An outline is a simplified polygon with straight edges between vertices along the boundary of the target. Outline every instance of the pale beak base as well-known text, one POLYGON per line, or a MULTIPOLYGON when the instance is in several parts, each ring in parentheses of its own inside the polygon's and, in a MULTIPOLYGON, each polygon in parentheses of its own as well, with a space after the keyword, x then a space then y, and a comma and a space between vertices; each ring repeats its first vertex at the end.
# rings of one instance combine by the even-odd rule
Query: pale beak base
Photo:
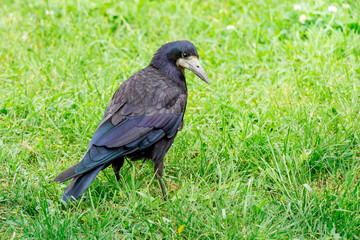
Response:
POLYGON ((209 83, 209 79, 205 71, 201 65, 198 58, 194 56, 190 56, 190 57, 183 58, 179 58, 176 63, 179 66, 183 68, 185 68, 191 71, 195 74, 201 79, 207 83, 209 83))

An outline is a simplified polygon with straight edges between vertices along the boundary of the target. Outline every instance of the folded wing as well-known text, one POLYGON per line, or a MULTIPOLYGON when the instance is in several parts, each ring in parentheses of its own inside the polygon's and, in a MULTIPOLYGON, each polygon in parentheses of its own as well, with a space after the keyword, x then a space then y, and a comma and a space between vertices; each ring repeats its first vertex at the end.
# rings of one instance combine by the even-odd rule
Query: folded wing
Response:
POLYGON ((77 174, 81 174, 93 169, 100 165, 106 164, 119 157, 133 152, 147 148, 159 140, 165 137, 171 138, 177 131, 182 120, 184 112, 177 114, 155 114, 152 116, 148 116, 126 117, 125 120, 117 125, 113 125, 110 120, 101 125, 94 135, 95 139, 92 140, 92 144, 84 156, 81 162, 76 166, 75 171, 77 174))

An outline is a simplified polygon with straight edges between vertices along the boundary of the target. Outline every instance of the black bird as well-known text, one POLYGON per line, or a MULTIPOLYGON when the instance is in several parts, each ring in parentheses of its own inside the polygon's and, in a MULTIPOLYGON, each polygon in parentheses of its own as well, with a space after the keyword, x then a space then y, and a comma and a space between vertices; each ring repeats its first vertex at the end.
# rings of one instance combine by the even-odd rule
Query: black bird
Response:
POLYGON ((95 178, 99 172, 111 164, 115 173, 117 180, 119 180, 119 171, 123 165, 125 157, 131 160, 150 159, 154 162, 155 173, 160 184, 165 202, 167 198, 161 177, 163 172, 163 158, 173 142, 177 134, 183 127, 183 118, 187 101, 187 89, 184 69, 189 69, 208 84, 209 78, 199 62, 199 56, 194 45, 188 41, 175 41, 163 45, 156 53, 147 67, 137 72, 120 85, 110 102, 100 123, 90 142, 88 149, 79 163, 71 167, 56 177, 53 181, 62 182, 73 179, 64 192, 63 197, 64 202, 76 199, 82 194, 95 178))

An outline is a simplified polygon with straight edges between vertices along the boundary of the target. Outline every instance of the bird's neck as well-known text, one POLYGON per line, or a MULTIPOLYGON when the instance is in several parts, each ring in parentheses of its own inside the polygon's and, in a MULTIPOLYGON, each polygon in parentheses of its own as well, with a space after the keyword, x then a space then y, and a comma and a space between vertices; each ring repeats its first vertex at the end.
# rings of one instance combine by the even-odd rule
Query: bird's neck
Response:
POLYGON ((150 64, 153 68, 155 68, 167 77, 186 90, 187 89, 186 85, 186 81, 185 77, 184 70, 180 70, 177 66, 174 65, 169 62, 165 62, 163 61, 160 63, 152 61, 150 64))

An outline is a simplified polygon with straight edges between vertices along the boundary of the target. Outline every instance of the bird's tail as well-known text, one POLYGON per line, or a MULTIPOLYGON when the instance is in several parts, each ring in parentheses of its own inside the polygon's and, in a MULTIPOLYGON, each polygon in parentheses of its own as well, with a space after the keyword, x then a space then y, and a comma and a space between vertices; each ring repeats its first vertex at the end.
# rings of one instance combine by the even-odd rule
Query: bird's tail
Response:
MULTIPOLYGON (((101 165, 96 168, 88 172, 75 176, 74 177, 72 181, 65 190, 63 194, 63 199, 65 202, 72 201, 78 198, 87 188, 93 181, 97 175, 105 166, 106 165, 101 165)), ((64 179, 58 179, 60 175, 53 181, 60 181, 60 182, 64 179)), ((71 171, 70 169, 76 167, 74 166, 69 169, 71 171)), ((68 171, 67 169, 65 172, 68 171)))
POLYGON ((78 177, 76 176, 80 175, 75 172, 75 168, 76 168, 78 164, 77 164, 75 165, 74 165, 61 173, 52 181, 56 182, 60 182, 61 183, 73 178, 78 177))

